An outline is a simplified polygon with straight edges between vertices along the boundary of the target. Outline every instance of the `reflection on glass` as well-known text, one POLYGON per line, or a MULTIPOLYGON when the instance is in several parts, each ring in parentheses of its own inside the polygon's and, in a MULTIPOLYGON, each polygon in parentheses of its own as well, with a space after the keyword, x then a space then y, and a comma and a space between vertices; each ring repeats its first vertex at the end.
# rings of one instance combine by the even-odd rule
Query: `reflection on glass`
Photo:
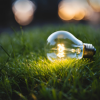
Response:
POLYGON ((52 61, 57 60, 65 59, 70 58, 76 58, 81 59, 83 55, 83 43, 75 37, 70 33, 65 31, 58 31, 56 32, 55 32, 48 37, 47 41, 46 52, 48 59, 52 61))

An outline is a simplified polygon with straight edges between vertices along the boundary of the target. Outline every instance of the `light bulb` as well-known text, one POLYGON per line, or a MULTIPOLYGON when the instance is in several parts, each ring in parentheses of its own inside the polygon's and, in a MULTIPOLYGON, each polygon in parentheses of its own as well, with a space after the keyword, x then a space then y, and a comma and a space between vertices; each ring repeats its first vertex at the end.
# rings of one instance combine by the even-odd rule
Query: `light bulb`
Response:
POLYGON ((59 31, 55 32, 50 35, 47 40, 46 53, 48 59, 52 61, 57 60, 61 60, 69 58, 73 58, 80 59, 83 57, 93 57, 94 53, 95 55, 96 50, 92 44, 85 43, 81 43, 83 42, 79 40, 69 32, 65 31, 59 31))

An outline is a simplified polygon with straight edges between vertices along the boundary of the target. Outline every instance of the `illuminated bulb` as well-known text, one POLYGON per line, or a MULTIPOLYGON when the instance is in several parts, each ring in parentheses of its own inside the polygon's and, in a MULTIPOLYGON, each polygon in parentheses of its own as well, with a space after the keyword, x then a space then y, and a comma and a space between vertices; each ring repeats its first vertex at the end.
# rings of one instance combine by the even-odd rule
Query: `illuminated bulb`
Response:
POLYGON ((92 44, 82 43, 83 42, 79 40, 74 36, 70 33, 66 31, 58 31, 53 33, 48 37, 47 42, 46 50, 47 58, 52 61, 57 60, 61 60, 69 58, 73 58, 80 59, 83 57, 85 58, 86 57, 91 57, 95 54, 96 50, 92 44))

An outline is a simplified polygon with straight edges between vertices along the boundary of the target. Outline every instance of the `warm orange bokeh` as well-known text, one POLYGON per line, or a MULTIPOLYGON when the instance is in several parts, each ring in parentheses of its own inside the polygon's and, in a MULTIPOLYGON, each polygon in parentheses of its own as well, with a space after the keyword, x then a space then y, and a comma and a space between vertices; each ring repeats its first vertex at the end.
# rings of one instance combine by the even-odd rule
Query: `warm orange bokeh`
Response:
POLYGON ((61 19, 66 20, 72 20, 70 19, 80 20, 84 18, 85 16, 85 10, 83 8, 82 4, 77 0, 76 1, 72 0, 69 1, 67 0, 66 1, 64 0, 62 1, 61 1, 58 7, 58 14, 61 19))
MULTIPOLYGON (((61 19, 66 21, 69 20, 73 20, 71 19, 78 20, 87 20, 91 21, 96 22, 99 18, 98 14, 93 10, 89 4, 89 1, 93 1, 91 2, 96 1, 94 0, 63 0, 59 3, 58 10, 58 14, 61 19)), ((96 7, 99 7, 97 5, 96 3, 96 7)), ((99 0, 96 0, 97 1, 99 0)))
POLYGON ((28 25, 33 19, 33 17, 35 9, 35 4, 32 4, 34 3, 28 0, 18 0, 13 4, 12 8, 15 18, 16 21, 21 25, 28 25))
POLYGON ((82 7, 77 7, 76 5, 75 9, 75 13, 74 18, 76 20, 81 20, 85 17, 86 13, 84 8, 81 6, 82 7))
POLYGON ((61 19, 66 20, 70 20, 74 18, 75 12, 73 10, 73 6, 70 7, 70 3, 65 2, 67 1, 63 1, 61 2, 60 2, 58 10, 58 14, 61 19))

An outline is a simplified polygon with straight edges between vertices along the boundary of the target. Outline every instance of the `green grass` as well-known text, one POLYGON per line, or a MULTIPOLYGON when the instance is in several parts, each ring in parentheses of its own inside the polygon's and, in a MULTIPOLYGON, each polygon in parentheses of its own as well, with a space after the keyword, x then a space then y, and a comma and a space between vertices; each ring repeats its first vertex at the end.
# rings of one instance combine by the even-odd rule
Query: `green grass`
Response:
POLYGON ((35 27, 35 28, 23 31, 21 27, 21 32, 16 32, 15 29, 13 34, 1 34, 0 37, 0 100, 99 100, 100 94, 100 34, 100 30, 96 31, 96 30, 88 26, 83 25, 65 24, 63 25, 56 25, 58 26, 52 25, 44 26, 40 28, 41 27, 35 27), (80 60, 72 59, 67 59, 64 61, 59 61, 51 62, 46 58, 45 51, 44 49, 46 44, 46 40, 49 35, 55 31, 59 31, 57 30, 63 30, 71 32, 74 35, 85 43, 90 43, 94 45, 97 50, 96 54, 93 58, 89 59, 90 58, 85 58, 80 60))

